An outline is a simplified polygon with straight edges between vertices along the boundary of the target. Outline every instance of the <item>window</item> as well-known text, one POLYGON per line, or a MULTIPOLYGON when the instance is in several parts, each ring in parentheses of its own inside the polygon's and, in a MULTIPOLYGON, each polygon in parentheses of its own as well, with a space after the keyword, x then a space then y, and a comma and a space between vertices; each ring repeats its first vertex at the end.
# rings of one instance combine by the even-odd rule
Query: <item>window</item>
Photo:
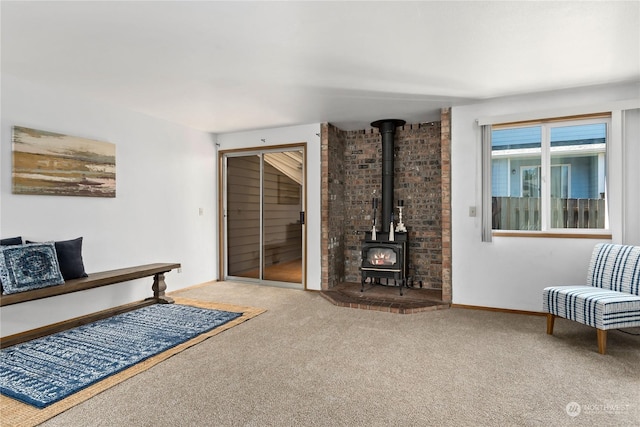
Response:
MULTIPOLYGON (((558 198, 559 197, 568 198, 570 193, 570 164, 562 165, 551 165, 551 180, 552 184, 550 192, 552 198, 558 198)), ((532 167, 524 166, 521 169, 521 188, 520 197, 540 197, 541 179, 541 166, 532 167)), ((515 173, 515 168, 512 172, 515 173)))
POLYGON ((518 230, 551 231, 555 229, 604 229, 606 225, 606 152, 609 117, 594 117, 581 120, 552 120, 533 123, 494 125, 491 131, 491 221, 493 230, 518 230))

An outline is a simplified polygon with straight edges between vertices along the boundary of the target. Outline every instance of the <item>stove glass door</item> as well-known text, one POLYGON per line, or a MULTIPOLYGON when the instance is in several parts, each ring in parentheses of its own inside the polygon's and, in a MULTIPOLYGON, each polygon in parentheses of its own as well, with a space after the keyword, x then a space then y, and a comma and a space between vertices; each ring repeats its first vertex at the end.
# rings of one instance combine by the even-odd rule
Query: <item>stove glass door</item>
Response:
POLYGON ((366 260, 370 265, 379 266, 394 266, 397 262, 397 255, 395 251, 390 248, 378 247, 372 247, 367 251, 367 255, 366 260))

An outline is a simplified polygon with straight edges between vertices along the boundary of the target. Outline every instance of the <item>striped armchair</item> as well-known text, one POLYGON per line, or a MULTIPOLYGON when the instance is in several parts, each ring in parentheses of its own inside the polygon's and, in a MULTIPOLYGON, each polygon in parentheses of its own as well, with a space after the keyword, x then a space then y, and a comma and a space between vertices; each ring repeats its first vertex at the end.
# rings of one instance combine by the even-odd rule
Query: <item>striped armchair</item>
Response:
POLYGON ((586 286, 557 286, 545 288, 543 292, 543 309, 547 314, 547 333, 552 334, 556 316, 576 321, 597 328, 598 352, 605 355, 607 330, 620 328, 640 326, 640 246, 612 244, 597 244, 593 251, 588 271, 586 286))

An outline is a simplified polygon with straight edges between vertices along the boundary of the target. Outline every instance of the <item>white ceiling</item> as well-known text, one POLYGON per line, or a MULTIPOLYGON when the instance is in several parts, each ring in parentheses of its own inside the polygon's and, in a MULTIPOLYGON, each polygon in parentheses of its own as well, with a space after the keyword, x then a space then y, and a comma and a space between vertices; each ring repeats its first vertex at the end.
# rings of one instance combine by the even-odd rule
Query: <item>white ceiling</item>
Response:
POLYGON ((367 128, 372 120, 395 117, 414 123, 438 119, 440 107, 464 104, 488 98, 525 93, 640 80, 640 1, 450 2, 367 2, 289 2, 146 1, 136 2, 96 1, 49 2, 1 1, 2 73, 109 103, 205 131, 220 133, 328 121, 346 130, 367 128))

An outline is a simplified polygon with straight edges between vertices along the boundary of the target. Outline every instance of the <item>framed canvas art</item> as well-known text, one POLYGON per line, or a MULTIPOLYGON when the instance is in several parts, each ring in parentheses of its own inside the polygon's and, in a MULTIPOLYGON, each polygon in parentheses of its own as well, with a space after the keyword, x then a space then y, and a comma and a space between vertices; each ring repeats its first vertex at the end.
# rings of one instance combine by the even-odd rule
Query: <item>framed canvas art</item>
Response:
POLYGON ((116 181, 115 144, 22 127, 13 126, 13 153, 12 190, 14 194, 105 197, 113 198, 116 194, 116 181))

